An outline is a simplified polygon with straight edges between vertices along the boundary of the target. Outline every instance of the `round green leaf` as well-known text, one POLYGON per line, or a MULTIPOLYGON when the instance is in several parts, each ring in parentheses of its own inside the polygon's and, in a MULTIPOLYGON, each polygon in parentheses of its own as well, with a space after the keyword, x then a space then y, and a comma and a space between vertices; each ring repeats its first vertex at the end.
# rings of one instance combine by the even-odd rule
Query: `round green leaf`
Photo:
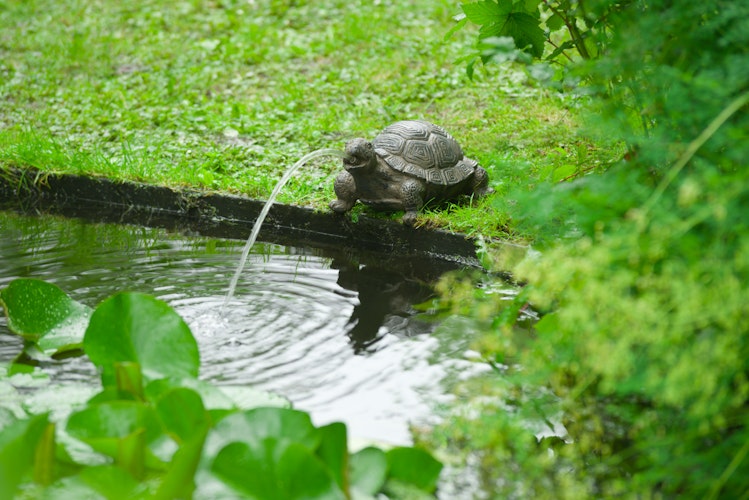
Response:
POLYGON ((390 450, 386 453, 390 478, 398 480, 404 483, 412 485, 424 491, 431 493, 436 489, 437 482, 442 468, 442 464, 431 456, 428 452, 417 448, 407 447, 397 447, 390 450))
POLYGON ((320 434, 321 442, 316 454, 319 459, 325 464, 338 485, 343 490, 348 490, 348 464, 349 456, 346 424, 339 422, 335 422, 318 428, 320 434))
POLYGON ((199 366, 199 354, 197 344, 189 328, 182 318, 166 303, 148 295, 136 293, 119 293, 101 303, 93 313, 84 337, 84 350, 93 363, 102 370, 102 378, 104 385, 114 385, 114 363, 128 361, 139 363, 146 381, 169 377, 197 377, 199 366))
POLYGON ((35 450, 39 441, 43 439, 49 422, 47 414, 42 414, 27 419, 14 422, 0 431, 0 498, 14 498, 18 486, 34 465, 35 450))
MULTIPOLYGON (((72 436, 88 444, 97 451, 114 458, 119 458, 123 452, 123 445, 132 442, 138 442, 132 437, 143 432, 143 445, 153 445, 164 436, 161 424, 154 409, 150 406, 140 402, 132 401, 109 401, 102 403, 90 405, 84 409, 71 415, 68 420, 66 430, 72 436)), ((158 459, 146 450, 141 450, 145 457, 147 467, 155 467, 159 465, 158 459)))
POLYGON ((297 442, 312 451, 316 450, 320 442, 320 432, 314 427, 308 414, 301 411, 282 408, 264 407, 235 413, 224 418, 216 424, 207 441, 205 450, 208 458, 214 455, 227 444, 236 441, 244 442, 256 449, 260 448, 266 439, 275 439, 280 441, 297 442))
POLYGON ((212 471, 237 491, 252 498, 263 499, 277 498, 292 499, 306 498, 327 499, 344 499, 345 496, 321 461, 306 447, 298 443, 284 443, 272 438, 265 439, 260 448, 254 448, 243 442, 230 443, 219 452, 212 465, 212 471))
POLYGON ((350 475, 351 487, 358 492, 372 496, 378 493, 382 488, 386 480, 388 467, 386 455, 382 450, 374 447, 367 447, 350 456, 350 475))
POLYGON ((52 354, 57 351, 80 347, 91 313, 90 308, 71 299, 57 286, 41 280, 24 278, 14 280, 0 292, 0 303, 4 306, 8 320, 8 326, 10 330, 26 339, 37 343, 44 354, 52 354))
POLYGON ((209 427, 209 416, 198 393, 188 388, 176 388, 161 396, 156 405, 156 410, 166 430, 181 443, 188 440, 203 429, 209 427))

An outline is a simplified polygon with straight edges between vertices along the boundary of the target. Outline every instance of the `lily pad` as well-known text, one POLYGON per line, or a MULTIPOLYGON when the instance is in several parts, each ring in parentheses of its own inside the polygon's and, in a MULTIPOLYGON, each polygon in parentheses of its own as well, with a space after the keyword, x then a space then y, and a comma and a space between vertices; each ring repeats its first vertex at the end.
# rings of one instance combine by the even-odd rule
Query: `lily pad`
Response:
POLYGON ((288 408, 292 405, 288 399, 274 393, 265 391, 248 386, 217 386, 203 380, 192 378, 171 378, 157 380, 148 384, 145 389, 147 399, 155 401, 168 391, 179 387, 192 389, 198 393, 202 399, 203 403, 208 410, 246 410, 261 407, 279 407, 288 408))
POLYGON ((367 447, 350 456, 350 460, 351 472, 350 477, 352 489, 357 492, 360 496, 373 496, 379 492, 385 483, 387 476, 388 468, 387 459, 385 453, 378 448, 372 447, 367 447))
POLYGON ((267 439, 276 439, 280 441, 296 442, 303 445, 310 450, 316 450, 320 443, 320 432, 312 423, 309 414, 301 411, 282 408, 263 407, 234 413, 224 418, 218 422, 210 434, 206 444, 205 452, 208 457, 215 456, 221 448, 234 441, 240 441, 258 449, 262 447, 262 443, 267 439))
POLYGON ((229 444, 220 451, 213 462, 212 471, 238 492, 251 498, 276 498, 295 499, 310 498, 342 500, 346 498, 323 463, 304 445, 268 437, 261 444, 260 448, 252 447, 243 442, 234 442, 229 444))
POLYGON ((20 483, 32 472, 36 476, 35 461, 39 445, 43 443, 48 434, 49 421, 46 413, 23 420, 19 420, 3 428, 0 434, 0 498, 15 498, 15 494, 20 483))
POLYGON ((81 348, 84 333, 92 313, 91 308, 73 300, 62 290, 55 285, 38 279, 21 278, 12 281, 8 286, 0 291, 0 302, 6 311, 9 329, 26 340, 36 343, 43 352, 48 355, 81 348))
POLYGON ((118 293, 102 302, 93 313, 84 337, 84 350, 93 363, 102 370, 102 381, 105 386, 115 385, 115 363, 134 362, 140 364, 145 381, 171 377, 197 378, 199 366, 199 355, 197 343, 185 321, 166 303, 146 294, 134 293, 118 293))
POLYGON ((163 461, 156 456, 153 448, 163 440, 164 435, 161 423, 153 407, 143 403, 134 401, 110 401, 102 403, 89 405, 83 410, 73 413, 68 419, 66 430, 72 436, 84 442, 100 453, 114 458, 115 462, 123 466, 137 477, 135 468, 149 467, 154 469, 163 468, 163 461))
POLYGON ((406 447, 396 447, 387 451, 386 454, 390 478, 415 487, 425 492, 432 493, 436 488, 443 465, 426 451, 418 448, 406 447))

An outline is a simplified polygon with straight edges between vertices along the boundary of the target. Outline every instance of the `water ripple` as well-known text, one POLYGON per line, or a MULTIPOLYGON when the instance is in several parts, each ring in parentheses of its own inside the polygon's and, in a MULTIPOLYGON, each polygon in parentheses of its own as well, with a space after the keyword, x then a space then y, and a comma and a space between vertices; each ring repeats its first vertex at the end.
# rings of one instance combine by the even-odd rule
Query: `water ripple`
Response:
MULTIPOLYGON (((436 384, 445 368, 427 363, 435 341, 428 336, 436 323, 422 321, 411 306, 426 299, 432 291, 422 284, 386 269, 368 267, 314 250, 259 243, 238 282, 235 296, 223 308, 228 285, 238 262, 242 242, 179 236, 164 231, 137 227, 88 224, 80 221, 24 218, 0 213, 0 288, 16 277, 35 277, 56 283, 75 299, 92 307, 113 293, 126 290, 150 293, 171 304, 189 325, 198 342, 201 354, 201 377, 218 384, 245 385, 281 393, 298 407, 310 411, 317 424, 343 419, 357 437, 399 443, 409 442, 408 421, 428 415, 430 405, 422 394, 424 386, 438 392, 436 384)), ((94 380, 98 376, 86 357, 47 364, 46 369, 60 380, 94 380)), ((0 319, 0 362, 11 360, 22 346, 17 338, 7 335, 7 325, 0 319)))

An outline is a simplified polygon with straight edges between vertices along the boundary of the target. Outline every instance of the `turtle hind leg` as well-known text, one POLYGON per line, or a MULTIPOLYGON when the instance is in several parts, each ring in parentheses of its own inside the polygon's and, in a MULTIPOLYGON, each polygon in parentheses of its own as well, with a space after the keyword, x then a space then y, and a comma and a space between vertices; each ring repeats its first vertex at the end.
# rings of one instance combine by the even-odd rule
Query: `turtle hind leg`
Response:
POLYGON ((338 213, 344 213, 350 210, 356 202, 358 198, 356 190, 356 184, 352 175, 346 171, 342 171, 336 178, 334 184, 334 190, 337 198, 329 203, 330 209, 338 213))

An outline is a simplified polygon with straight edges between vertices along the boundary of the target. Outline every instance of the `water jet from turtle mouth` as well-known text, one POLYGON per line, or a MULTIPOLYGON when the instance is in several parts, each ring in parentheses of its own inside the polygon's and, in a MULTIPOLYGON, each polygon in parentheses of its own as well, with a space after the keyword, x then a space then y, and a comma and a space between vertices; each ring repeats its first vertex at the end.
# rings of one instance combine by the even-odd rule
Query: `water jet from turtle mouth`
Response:
POLYGON ((230 282, 228 290, 221 308, 221 313, 234 296, 237 284, 244 268, 248 257, 260 231, 262 224, 267 216, 270 209, 281 190, 295 172, 303 165, 307 162, 318 157, 329 156, 334 156, 345 159, 348 155, 341 150, 328 148, 324 148, 312 152, 305 155, 287 170, 275 186, 254 224, 252 230, 244 247, 235 273, 230 282))

